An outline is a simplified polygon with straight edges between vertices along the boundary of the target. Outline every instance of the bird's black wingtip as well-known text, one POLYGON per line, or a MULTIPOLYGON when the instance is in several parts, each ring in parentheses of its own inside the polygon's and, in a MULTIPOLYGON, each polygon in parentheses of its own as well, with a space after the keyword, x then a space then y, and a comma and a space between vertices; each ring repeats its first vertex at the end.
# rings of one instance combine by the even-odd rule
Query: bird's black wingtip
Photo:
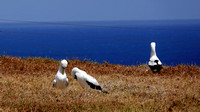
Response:
POLYGON ((160 73, 161 69, 163 69, 163 66, 161 65, 157 65, 151 66, 149 65, 150 68, 153 73, 160 73))

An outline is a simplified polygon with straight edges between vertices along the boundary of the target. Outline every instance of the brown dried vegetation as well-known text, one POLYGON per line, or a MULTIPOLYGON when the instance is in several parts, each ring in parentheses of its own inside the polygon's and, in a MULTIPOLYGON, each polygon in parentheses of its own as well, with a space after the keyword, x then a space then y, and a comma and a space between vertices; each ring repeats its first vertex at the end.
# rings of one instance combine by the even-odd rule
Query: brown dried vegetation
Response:
POLYGON ((52 82, 57 71, 58 70, 59 62, 52 59, 32 58, 23 59, 15 57, 0 57, 0 111, 163 111, 200 111, 200 67, 191 65, 192 66, 180 65, 173 67, 166 65, 160 74, 153 74, 146 65, 134 66, 113 65, 106 63, 100 64, 75 60, 68 60, 69 63, 66 69, 70 84, 66 90, 60 90, 52 87, 52 82), (73 67, 79 67, 97 79, 102 87, 110 93, 108 94, 103 94, 93 90, 89 90, 82 89, 76 80, 72 79, 70 72, 73 67))

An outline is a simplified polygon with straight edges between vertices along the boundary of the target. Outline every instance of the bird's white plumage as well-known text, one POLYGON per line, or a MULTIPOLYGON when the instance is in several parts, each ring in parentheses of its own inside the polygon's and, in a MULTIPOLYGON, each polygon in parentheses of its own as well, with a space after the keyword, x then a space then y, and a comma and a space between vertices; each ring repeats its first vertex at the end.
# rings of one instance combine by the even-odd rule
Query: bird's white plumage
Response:
POLYGON ((156 54, 156 49, 155 51, 156 43, 155 42, 151 42, 151 52, 150 61, 148 63, 149 66, 162 65, 161 61, 159 59, 156 54), (155 62, 155 60, 158 60, 158 63, 155 62))
POLYGON ((76 78, 74 79, 78 79, 77 80, 82 87, 85 88, 91 88, 91 86, 85 81, 87 81, 92 84, 96 86, 99 86, 99 84, 95 78, 89 75, 84 71, 79 69, 76 67, 72 69, 71 73, 72 77, 76 78))
POLYGON ((68 62, 66 60, 62 60, 60 65, 59 68, 59 69, 56 75, 55 74, 55 78, 53 82, 53 87, 60 88, 61 89, 65 89, 68 85, 68 79, 66 74, 65 69, 67 66, 68 62))

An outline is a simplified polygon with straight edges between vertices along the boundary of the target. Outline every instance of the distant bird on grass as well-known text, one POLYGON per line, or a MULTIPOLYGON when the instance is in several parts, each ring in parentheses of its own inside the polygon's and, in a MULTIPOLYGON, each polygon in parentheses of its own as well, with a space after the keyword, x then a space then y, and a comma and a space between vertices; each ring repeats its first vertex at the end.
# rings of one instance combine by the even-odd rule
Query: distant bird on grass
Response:
POLYGON ((53 82, 53 87, 55 87, 61 89, 65 89, 68 85, 68 80, 67 76, 65 72, 65 68, 67 67, 68 62, 66 60, 62 60, 59 67, 57 74, 56 73, 55 78, 53 82))
POLYGON ((73 76, 75 80, 76 79, 83 88, 94 89, 99 90, 99 91, 104 93, 108 93, 107 91, 103 91, 103 90, 100 86, 96 79, 93 77, 89 75, 84 71, 79 69, 80 68, 74 67, 71 72, 72 78, 73 76))
POLYGON ((151 42, 151 51, 150 62, 149 60, 148 64, 150 68, 154 73, 159 72, 160 72, 160 71, 163 67, 162 68, 162 64, 158 57, 157 58, 155 47, 156 47, 156 43, 155 42, 151 42))

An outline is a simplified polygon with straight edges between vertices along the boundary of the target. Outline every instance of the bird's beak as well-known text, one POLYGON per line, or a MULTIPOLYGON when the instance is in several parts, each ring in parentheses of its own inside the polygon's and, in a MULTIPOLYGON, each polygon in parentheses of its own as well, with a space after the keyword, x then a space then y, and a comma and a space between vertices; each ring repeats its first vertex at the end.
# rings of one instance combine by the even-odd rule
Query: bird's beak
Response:
POLYGON ((64 72, 65 68, 63 67, 62 67, 63 71, 62 69, 62 73, 64 76, 64 72))

